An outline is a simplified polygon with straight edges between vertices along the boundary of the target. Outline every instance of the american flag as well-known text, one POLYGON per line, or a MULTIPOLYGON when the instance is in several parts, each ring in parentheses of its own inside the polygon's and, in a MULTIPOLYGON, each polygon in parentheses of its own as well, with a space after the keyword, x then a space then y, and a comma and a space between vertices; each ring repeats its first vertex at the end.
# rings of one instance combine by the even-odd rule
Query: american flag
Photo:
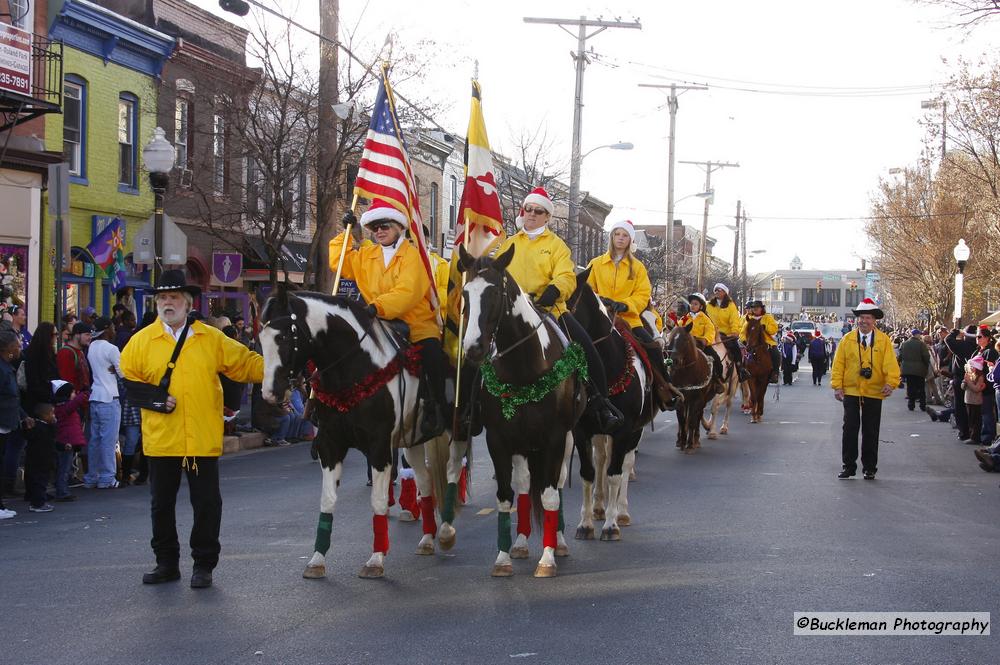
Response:
POLYGON ((417 244, 423 264, 432 285, 430 292, 433 309, 438 312, 439 305, 436 293, 434 275, 422 227, 422 221, 413 173, 396 113, 394 99, 386 71, 383 67, 382 76, 355 183, 354 194, 371 200, 379 199, 391 205, 408 217, 411 238, 417 244))

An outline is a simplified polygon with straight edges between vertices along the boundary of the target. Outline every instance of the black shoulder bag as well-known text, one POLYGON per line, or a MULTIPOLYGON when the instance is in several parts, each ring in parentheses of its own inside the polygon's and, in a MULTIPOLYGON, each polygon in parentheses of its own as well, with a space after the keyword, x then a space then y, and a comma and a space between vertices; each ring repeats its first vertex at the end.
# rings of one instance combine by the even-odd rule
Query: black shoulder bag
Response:
POLYGON ((126 398, 130 405, 136 407, 162 413, 171 413, 174 407, 167 406, 167 398, 169 397, 168 390, 172 372, 188 334, 192 319, 189 317, 173 351, 165 372, 159 383, 154 385, 143 382, 123 379, 126 392, 126 398))

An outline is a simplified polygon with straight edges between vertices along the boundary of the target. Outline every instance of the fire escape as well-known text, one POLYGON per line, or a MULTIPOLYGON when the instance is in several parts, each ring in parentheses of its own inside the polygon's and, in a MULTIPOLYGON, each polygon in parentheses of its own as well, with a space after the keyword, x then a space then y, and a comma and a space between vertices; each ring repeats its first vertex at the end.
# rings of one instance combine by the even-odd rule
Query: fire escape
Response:
POLYGON ((60 113, 62 108, 63 44, 44 35, 33 34, 15 27, 9 22, 12 18, 9 13, 0 13, 0 132, 7 131, 17 125, 49 113, 60 113))

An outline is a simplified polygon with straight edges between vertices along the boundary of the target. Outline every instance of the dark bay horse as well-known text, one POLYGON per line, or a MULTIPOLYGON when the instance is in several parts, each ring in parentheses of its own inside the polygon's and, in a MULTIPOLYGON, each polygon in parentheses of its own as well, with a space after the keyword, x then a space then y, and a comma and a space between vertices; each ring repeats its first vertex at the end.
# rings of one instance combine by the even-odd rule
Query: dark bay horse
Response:
POLYGON ((388 497, 391 480, 393 448, 404 447, 404 454, 414 471, 422 499, 421 509, 424 531, 417 553, 432 554, 436 529, 433 497, 442 497, 448 456, 447 438, 439 437, 425 444, 419 443, 418 412, 419 368, 415 367, 412 347, 398 348, 384 325, 367 314, 362 305, 349 299, 310 292, 288 293, 282 288, 266 302, 261 315, 263 327, 259 335, 265 364, 262 396, 272 404, 285 401, 291 379, 315 368, 311 375, 319 427, 315 438, 322 467, 323 481, 314 553, 302 575, 307 578, 325 577, 325 558, 330 546, 333 514, 345 456, 350 447, 362 451, 372 469, 373 553, 358 574, 365 579, 384 576, 384 559, 389 550, 388 523, 388 497))
POLYGON ((494 259, 487 257, 473 258, 461 247, 459 265, 467 277, 464 289, 466 329, 461 343, 466 362, 481 368, 484 388, 477 393, 488 447, 496 475, 498 518, 498 554, 492 570, 492 576, 512 576, 510 517, 514 499, 512 473, 516 456, 526 460, 530 485, 529 494, 536 515, 542 515, 543 552, 534 573, 536 577, 553 577, 556 573, 555 551, 558 545, 560 490, 566 481, 568 456, 572 449, 572 430, 584 410, 584 386, 577 374, 586 369, 586 359, 577 344, 564 349, 555 333, 507 271, 515 251, 512 247, 494 259))
POLYGON ((574 431, 574 441, 580 457, 580 474, 583 479, 583 504, 581 508, 581 520, 576 532, 576 539, 594 539, 594 488, 607 484, 606 505, 601 507, 605 520, 600 540, 616 541, 621 539, 620 525, 631 524, 627 502, 628 481, 643 429, 659 412, 652 394, 652 369, 647 367, 629 340, 631 333, 615 327, 606 308, 587 282, 589 269, 577 275, 576 289, 567 301, 567 305, 586 332, 593 339, 608 376, 610 400, 623 415, 623 424, 613 436, 598 434, 594 423, 586 416, 579 421, 574 431), (601 469, 594 469, 592 448, 606 446, 610 437, 610 455, 597 455, 602 462, 601 469))
POLYGON ((772 368, 772 360, 766 340, 766 332, 758 319, 748 315, 746 340, 747 358, 745 365, 751 376, 748 382, 750 390, 750 407, 751 423, 760 423, 762 419, 765 397, 772 368))
POLYGON ((715 393, 712 385, 712 368, 707 355, 699 349, 694 339, 690 334, 691 324, 684 326, 678 325, 673 328, 666 338, 666 349, 669 382, 684 396, 683 403, 677 405, 676 410, 678 424, 677 447, 688 455, 700 446, 700 428, 706 404, 715 393))

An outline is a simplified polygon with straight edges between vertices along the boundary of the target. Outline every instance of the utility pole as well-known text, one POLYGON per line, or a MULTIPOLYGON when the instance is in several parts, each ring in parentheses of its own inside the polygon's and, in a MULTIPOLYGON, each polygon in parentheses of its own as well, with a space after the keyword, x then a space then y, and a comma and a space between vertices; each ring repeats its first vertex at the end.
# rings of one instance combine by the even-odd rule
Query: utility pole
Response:
MULTIPOLYGON (((699 245, 699 252, 696 282, 696 289, 699 293, 703 288, 707 249, 707 238, 709 209, 715 194, 704 199, 703 225, 699 245)), ((728 167, 739 167, 739 163, 704 161, 680 161, 684 164, 694 164, 704 168, 706 175, 705 192, 713 192, 711 185, 711 176, 714 171, 728 167)))
POLYGON ((740 240, 741 264, 741 279, 743 291, 743 295, 744 303, 748 299, 750 288, 747 282, 746 265, 746 247, 747 225, 747 216, 746 209, 743 207, 742 216, 740 240))
POLYGON ((674 176, 675 154, 676 116, 679 105, 677 91, 698 90, 707 90, 707 86, 679 86, 675 84, 666 85, 650 84, 639 84, 639 87, 670 89, 668 100, 669 118, 668 157, 667 211, 667 222, 665 238, 665 269, 669 274, 671 248, 673 237, 674 213, 674 176))
POLYGON ((575 254, 574 261, 579 257, 580 249, 575 241, 579 230, 580 184, 583 96, 583 84, 585 67, 590 62, 585 52, 586 41, 608 28, 620 28, 641 29, 641 24, 637 21, 633 22, 594 20, 582 16, 578 19, 568 19, 524 17, 523 21, 527 23, 556 25, 572 35, 567 26, 576 26, 577 50, 570 53, 576 65, 572 147, 571 151, 569 208, 569 245, 575 254), (592 27, 597 29, 587 35, 587 29, 592 27))
MULTIPOLYGON (((330 271, 322 268, 329 264, 325 254, 335 213, 335 202, 338 180, 337 165, 338 119, 333 108, 339 98, 338 61, 338 50, 337 46, 339 13, 339 0, 319 0, 320 33, 322 37, 319 44, 320 52, 318 89, 317 93, 318 109, 316 183, 316 231, 310 247, 310 266, 306 271, 313 271, 314 288, 324 292, 330 292, 330 271)), ((308 192, 299 192, 300 197, 307 196, 308 192)))
POLYGON ((737 200, 737 204, 735 222, 736 229, 735 234, 733 256, 733 286, 735 289, 738 278, 738 267, 739 251, 741 230, 740 226, 741 218, 741 200, 737 200))

